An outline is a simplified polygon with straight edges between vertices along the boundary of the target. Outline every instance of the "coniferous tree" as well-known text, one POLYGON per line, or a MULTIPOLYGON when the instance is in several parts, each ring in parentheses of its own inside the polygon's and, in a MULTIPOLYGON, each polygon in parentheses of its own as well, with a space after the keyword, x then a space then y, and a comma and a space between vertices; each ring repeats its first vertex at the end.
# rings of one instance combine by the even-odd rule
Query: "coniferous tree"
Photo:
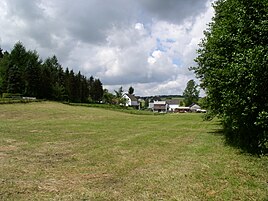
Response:
POLYGON ((52 86, 53 88, 53 82, 51 69, 49 67, 45 62, 42 66, 41 64, 41 78, 40 76, 41 92, 40 97, 44 99, 52 99, 52 95, 53 91, 52 86))
POLYGON ((54 86, 53 84, 52 91, 53 89, 53 95, 52 93, 53 100, 60 101, 64 100, 65 90, 64 86, 60 85, 57 81, 54 86))
POLYGON ((8 64, 11 66, 16 65, 22 72, 26 66, 26 65, 28 58, 27 52, 26 49, 21 42, 17 42, 19 43, 16 43, 10 53, 9 60, 10 63, 8 64))
POLYGON ((72 69, 70 72, 68 68, 64 71, 57 58, 55 55, 48 58, 43 62, 39 59, 38 53, 35 51, 27 51, 20 41, 14 45, 14 46, 10 54, 6 52, 2 55, 2 49, 0 49, 0 93, 10 92, 11 93, 18 93, 22 95, 52 100, 68 100, 74 102, 88 102, 90 95, 95 102, 99 102, 102 98, 103 94, 102 84, 100 80, 96 79, 92 76, 88 79, 79 72, 76 75, 72 69))
POLYGON ((3 52, 3 50, 0 46, 0 59, 2 59, 4 55, 3 52))
POLYGON ((74 90, 75 102, 81 102, 81 97, 82 93, 81 88, 81 75, 80 70, 76 76, 75 74, 75 85, 76 89, 74 90))
POLYGON ((65 94, 65 98, 63 99, 67 100, 70 100, 71 92, 70 76, 70 73, 68 68, 66 68, 64 74, 64 80, 65 94))
POLYGON ((7 52, 5 52, 3 56, 0 60, 0 95, 1 97, 2 93, 7 92, 8 78, 8 71, 9 57, 9 53, 7 52))
POLYGON ((7 83, 8 83, 7 87, 7 91, 8 93, 17 94, 21 94, 22 92, 22 82, 21 78, 22 78, 20 69, 15 65, 14 65, 10 67, 8 71, 8 79, 7 83))
POLYGON ((59 84, 59 85, 64 87, 65 84, 64 71, 63 69, 60 65, 57 69, 57 81, 59 84))
POLYGON ((99 79, 95 79, 93 83, 92 92, 92 97, 91 97, 94 102, 100 102, 102 100, 103 94, 103 87, 101 81, 99 79))
POLYGON ((75 102, 76 96, 75 98, 76 90, 75 75, 73 70, 71 70, 70 73, 69 81, 70 87, 70 97, 69 97, 71 102, 75 102))
POLYGON ((10 93, 16 93, 23 94, 25 87, 25 81, 24 83, 25 77, 25 69, 27 65, 28 58, 28 54, 25 48, 21 42, 19 42, 15 44, 9 56, 8 69, 7 68, 8 76, 8 86, 7 91, 10 93), (14 82, 14 83, 11 82, 15 81, 14 82))
POLYGON ((28 96, 37 97, 39 98, 41 96, 40 91, 41 91, 40 84, 40 70, 41 62, 37 53, 37 52, 33 51, 35 52, 28 51, 28 59, 24 73, 24 83, 25 88, 24 91, 24 95, 28 96))
POLYGON ((131 86, 130 85, 128 92, 130 94, 134 94, 134 88, 131 86))
POLYGON ((82 76, 81 81, 81 102, 86 102, 90 101, 88 100, 89 96, 89 89, 87 79, 85 76, 82 76))
POLYGON ((89 80, 88 81, 89 95, 92 100, 94 98, 92 98, 94 95, 94 90, 93 86, 94 80, 93 76, 90 76, 89 80))

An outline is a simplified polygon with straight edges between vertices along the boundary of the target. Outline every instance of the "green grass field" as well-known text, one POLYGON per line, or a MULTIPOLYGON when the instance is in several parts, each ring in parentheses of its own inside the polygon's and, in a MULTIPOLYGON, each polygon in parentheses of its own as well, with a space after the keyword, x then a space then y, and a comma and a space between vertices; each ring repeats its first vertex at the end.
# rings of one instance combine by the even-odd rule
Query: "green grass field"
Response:
POLYGON ((220 127, 217 121, 206 122, 202 120, 202 114, 137 115, 114 111, 89 107, 73 106, 50 102, 41 102, 39 103, 0 105, 0 200, 133 200, 185 200, 268 200, 268 157, 259 158, 240 153, 239 151, 224 144, 223 138, 218 131, 220 127))

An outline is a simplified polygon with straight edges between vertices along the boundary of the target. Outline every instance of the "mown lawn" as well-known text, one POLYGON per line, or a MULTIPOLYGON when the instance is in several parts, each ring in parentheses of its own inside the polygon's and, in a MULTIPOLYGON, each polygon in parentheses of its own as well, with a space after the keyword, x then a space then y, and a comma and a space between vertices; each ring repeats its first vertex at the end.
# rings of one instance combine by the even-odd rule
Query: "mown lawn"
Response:
POLYGON ((222 137, 218 131, 220 127, 217 121, 204 122, 201 114, 138 115, 87 107, 73 106, 50 102, 39 103, 0 105, 0 200, 134 200, 230 200, 268 200, 268 157, 257 158, 246 154, 241 154, 239 151, 225 145, 222 137))

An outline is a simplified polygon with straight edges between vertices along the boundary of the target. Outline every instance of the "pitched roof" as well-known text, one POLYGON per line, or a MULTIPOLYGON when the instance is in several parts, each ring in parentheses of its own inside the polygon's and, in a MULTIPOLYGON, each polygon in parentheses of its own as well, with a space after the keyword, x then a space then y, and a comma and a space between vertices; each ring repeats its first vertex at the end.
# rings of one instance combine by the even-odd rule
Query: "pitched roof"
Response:
POLYGON ((172 105, 179 105, 180 101, 179 99, 168 99, 170 100, 166 100, 167 104, 172 105))
POLYGON ((165 105, 166 105, 166 101, 154 101, 154 105, 162 105, 160 104, 165 105))
POLYGON ((131 100, 132 101, 138 101, 136 97, 134 95, 126 93, 126 94, 131 100))
POLYGON ((193 102, 190 106, 189 104, 189 107, 197 106, 200 107, 198 104, 194 103, 193 102))

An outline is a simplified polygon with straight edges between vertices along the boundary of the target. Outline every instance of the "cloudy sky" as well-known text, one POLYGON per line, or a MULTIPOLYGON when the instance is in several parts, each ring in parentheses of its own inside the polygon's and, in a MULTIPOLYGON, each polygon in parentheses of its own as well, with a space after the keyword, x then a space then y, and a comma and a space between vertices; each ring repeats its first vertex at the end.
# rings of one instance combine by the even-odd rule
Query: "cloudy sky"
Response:
POLYGON ((182 94, 188 80, 195 78, 194 74, 188 71, 188 67, 193 66, 196 55, 196 50, 205 30, 213 15, 211 4, 212 0, 74 0, 0 0, 0 48, 10 51, 17 41, 21 41, 27 49, 36 50, 40 55, 44 59, 55 54, 64 68, 68 67, 76 72, 80 71, 87 76, 93 75, 101 80, 105 87, 111 91, 122 86, 126 91, 130 86, 134 87, 136 95, 182 94))

